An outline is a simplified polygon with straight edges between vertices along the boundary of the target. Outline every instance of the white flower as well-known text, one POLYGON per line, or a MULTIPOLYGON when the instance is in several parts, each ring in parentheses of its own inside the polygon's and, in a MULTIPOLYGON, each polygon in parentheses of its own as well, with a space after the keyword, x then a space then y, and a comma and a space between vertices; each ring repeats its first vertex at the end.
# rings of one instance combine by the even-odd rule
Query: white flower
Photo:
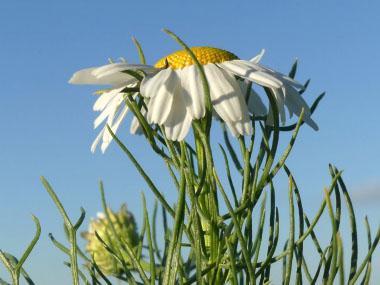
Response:
MULTIPOLYGON (((116 63, 98 67, 81 70, 75 73, 69 81, 69 83, 76 84, 97 84, 114 85, 110 88, 107 88, 102 90, 99 97, 92 108, 96 111, 101 111, 101 114, 94 120, 94 128, 97 128, 106 118, 107 120, 105 125, 91 146, 91 150, 93 153, 101 138, 103 139, 101 147, 102 152, 104 152, 112 140, 112 136, 107 129, 106 125, 107 123, 115 134, 116 132, 127 113, 129 108, 124 103, 124 93, 121 91, 126 88, 132 88, 136 87, 138 82, 136 78, 128 74, 119 71, 139 69, 149 72, 156 69, 146 65, 137 65, 122 63, 116 63)), ((141 133, 142 131, 139 125, 137 118, 134 118, 131 125, 131 133, 141 133)), ((132 96, 135 97, 137 93, 132 96)))
MULTIPOLYGON (((282 124, 286 124, 284 105, 289 109, 290 117, 294 112, 298 117, 304 107, 305 111, 303 120, 317 131, 318 127, 310 117, 311 112, 307 104, 296 89, 303 89, 302 85, 291 78, 280 73, 258 64, 264 53, 264 49, 260 54, 249 61, 239 59, 233 54, 227 51, 210 47, 193 47, 192 51, 202 66, 210 88, 210 95, 214 113, 225 122, 234 136, 247 135, 252 131, 248 111, 258 116, 263 116, 267 114, 266 109, 259 96, 252 88, 248 98, 248 105, 245 101, 246 88, 247 84, 240 79, 242 78, 272 90, 275 97, 282 124)), ((202 118, 205 114, 205 104, 200 72, 189 55, 184 49, 173 53, 161 59, 154 67, 162 69, 158 73, 149 75, 142 80, 140 93, 149 99, 147 119, 149 123, 165 126, 166 135, 173 140, 182 140, 187 134, 193 119, 202 118)), ((273 124, 273 114, 269 113, 267 124, 273 124)))
MULTIPOLYGON (((124 96, 123 89, 139 87, 138 80, 133 76, 123 72, 129 70, 142 70, 147 74, 140 83, 140 92, 147 100, 147 111, 141 110, 149 124, 155 124, 164 126, 166 135, 170 140, 180 141, 184 139, 190 128, 192 120, 201 118, 205 116, 205 98, 200 73, 193 60, 185 50, 181 50, 164 57, 153 66, 138 64, 121 63, 111 64, 95 68, 86 69, 76 72, 69 82, 76 84, 109 84, 114 86, 104 90, 94 105, 94 110, 102 112, 94 122, 95 128, 107 118, 107 123, 115 133, 128 111, 128 107, 124 103, 124 96)), ((258 94, 251 88, 246 104, 247 83, 243 79, 271 89, 275 97, 282 124, 286 122, 284 105, 288 108, 290 115, 295 114, 299 116, 303 107, 305 111, 303 120, 317 131, 318 127, 310 117, 311 113, 309 107, 297 90, 304 87, 294 80, 278 72, 258 64, 265 50, 249 61, 241 60, 230 52, 216 48, 208 47, 193 47, 192 51, 202 66, 208 82, 213 110, 213 116, 224 120, 233 136, 248 135, 252 132, 249 111, 257 116, 267 116, 267 111, 258 94)), ((105 151, 112 139, 105 126, 91 146, 93 152, 101 138, 103 139, 101 150, 105 151)), ((131 133, 143 133, 135 117, 130 128, 131 133)), ((270 109, 267 124, 273 124, 273 115, 270 109)))

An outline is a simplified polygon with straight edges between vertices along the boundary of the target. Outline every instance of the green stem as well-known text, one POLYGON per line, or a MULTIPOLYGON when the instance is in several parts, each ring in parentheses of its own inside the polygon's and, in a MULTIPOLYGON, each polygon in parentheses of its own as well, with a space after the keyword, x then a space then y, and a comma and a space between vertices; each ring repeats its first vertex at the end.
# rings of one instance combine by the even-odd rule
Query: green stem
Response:
POLYGON ((181 226, 183 223, 185 204, 186 182, 185 175, 185 155, 186 147, 184 143, 185 142, 181 142, 181 170, 180 183, 179 194, 176 211, 174 219, 174 223, 171 241, 170 241, 168 253, 163 279, 163 284, 170 284, 170 274, 174 252, 176 246, 178 242, 182 242, 179 239, 181 226))
POLYGON ((75 224, 75 226, 73 226, 63 206, 55 193, 45 178, 41 175, 41 180, 45 187, 47 191, 56 205, 58 209, 62 216, 69 233, 70 251, 71 271, 72 273, 73 285, 79 285, 79 278, 77 258, 76 232, 79 227, 83 221, 85 216, 85 212, 83 208, 80 208, 81 212, 81 216, 75 224))

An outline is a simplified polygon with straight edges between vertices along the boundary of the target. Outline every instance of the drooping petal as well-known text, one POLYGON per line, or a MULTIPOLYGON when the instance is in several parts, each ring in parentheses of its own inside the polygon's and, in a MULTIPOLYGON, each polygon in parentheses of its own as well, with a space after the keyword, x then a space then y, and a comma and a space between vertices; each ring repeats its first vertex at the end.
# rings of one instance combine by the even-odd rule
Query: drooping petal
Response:
MULTIPOLYGON (((130 129, 130 133, 133 134, 141 135, 144 134, 143 128, 142 127, 139 122, 138 118, 135 116, 132 121, 130 129)), ((146 119, 146 115, 147 113, 145 109, 145 108, 141 108, 141 113, 146 119)))
POLYGON ((277 78, 283 82, 284 83, 286 83, 300 89, 304 89, 304 86, 292 78, 289 77, 277 71, 271 69, 265 66, 258 64, 257 65, 259 66, 264 70, 268 72, 273 76, 277 78))
POLYGON ((143 71, 151 72, 158 69, 148 65, 139 64, 119 63, 113 63, 111 64, 105 65, 100 67, 93 71, 94 76, 95 76, 99 78, 105 77, 116 73, 121 73, 121 71, 128 70, 145 70, 143 71))
MULTIPOLYGON (((255 90, 251 88, 250 93, 248 99, 248 110, 256 116, 263 116, 267 115, 267 110, 260 97, 255 90)), ((247 88, 248 86, 246 82, 242 81, 238 80, 240 81, 237 81, 241 89, 243 96, 246 96, 247 88)))
POLYGON ((94 128, 97 128, 110 114, 115 112, 115 108, 116 110, 123 102, 124 101, 123 94, 119 93, 108 103, 108 104, 106 107, 96 119, 95 118, 94 124, 94 128))
POLYGON ((285 103, 289 111, 294 113, 298 116, 300 116, 303 107, 304 111, 304 115, 303 120, 305 122, 316 131, 319 129, 317 124, 310 118, 311 114, 310 108, 309 107, 306 102, 300 94, 293 88, 289 86, 287 89, 288 90, 287 94, 285 98, 285 103))
POLYGON ((115 88, 111 88, 99 96, 99 97, 94 104, 93 109, 95 111, 101 111, 116 97, 114 96, 118 96, 119 92, 125 88, 127 86, 123 86, 121 87, 115 88))
POLYGON ((74 84, 88 84, 109 85, 113 85, 123 83, 126 85, 132 83, 136 81, 136 79, 130 75, 123 73, 120 72, 116 74, 113 74, 109 76, 104 76, 100 78, 95 75, 96 71, 100 68, 98 67, 94 68, 91 68, 85 69, 75 72, 69 81, 69 83, 74 84))
POLYGON ((176 141, 180 141, 184 139, 188 132, 191 125, 192 119, 185 105, 184 99, 182 95, 181 85, 178 85, 175 93, 173 97, 173 102, 170 114, 167 118, 164 123, 166 136, 171 140, 176 141))
POLYGON ((202 83, 200 75, 198 69, 196 65, 190 65, 192 66, 187 66, 182 69, 180 73, 181 82, 183 91, 184 102, 188 111, 190 115, 193 119, 198 119, 204 117, 205 113, 204 95, 202 83))
POLYGON ((127 114, 129 109, 128 106, 125 105, 121 112, 120 113, 112 126, 112 129, 114 133, 116 133, 121 123, 127 114))
POLYGON ((319 129, 318 125, 313 121, 309 115, 308 116, 304 116, 303 119, 303 121, 316 131, 320 130, 319 129))
POLYGON ((280 119, 282 124, 284 125, 286 121, 286 118, 284 104, 285 100, 283 90, 280 88, 274 88, 270 89, 272 90, 275 97, 277 108, 280 115, 280 119))
POLYGON ((204 69, 208 83, 210 87, 210 94, 213 106, 215 110, 224 121, 238 121, 250 116, 248 116, 248 110, 246 105, 244 101, 244 98, 234 76, 230 73, 224 70, 219 68, 213 64, 204 65, 204 69))
POLYGON ((310 115, 311 113, 310 109, 306 102, 302 97, 293 87, 289 86, 288 85, 286 89, 287 91, 285 98, 285 104, 288 108, 289 112, 292 112, 299 116, 303 107, 305 110, 305 115, 310 115))
POLYGON ((237 137, 241 135, 247 135, 251 134, 251 124, 248 120, 248 122, 235 121, 237 122, 226 122, 227 125, 231 133, 234 137, 237 137))
POLYGON ((234 60, 232 61, 228 61, 218 64, 222 68, 238 76, 266 87, 273 88, 279 88, 283 85, 281 81, 275 77, 267 73, 262 71, 254 66, 257 64, 246 61, 240 60, 234 60))
POLYGON ((100 140, 103 136, 105 131, 105 128, 103 128, 101 132, 98 135, 91 146, 91 151, 93 154, 100 140))
POLYGON ((148 110, 147 119, 150 124, 157 124, 161 125, 167 118, 170 112, 172 105, 174 92, 180 84, 180 80, 178 74, 175 70, 168 68, 151 77, 145 77, 141 84, 140 90, 142 95, 146 97, 150 98, 148 106, 148 110))
POLYGON ((119 110, 121 106, 122 105, 118 105, 108 116, 106 124, 105 128, 104 126, 105 131, 103 135, 103 138, 101 148, 101 150, 104 154, 104 152, 109 145, 112 140, 113 139, 111 134, 108 130, 107 125, 111 128, 112 132, 115 133, 117 129, 118 125, 117 127, 113 125, 113 121, 115 116, 119 110))

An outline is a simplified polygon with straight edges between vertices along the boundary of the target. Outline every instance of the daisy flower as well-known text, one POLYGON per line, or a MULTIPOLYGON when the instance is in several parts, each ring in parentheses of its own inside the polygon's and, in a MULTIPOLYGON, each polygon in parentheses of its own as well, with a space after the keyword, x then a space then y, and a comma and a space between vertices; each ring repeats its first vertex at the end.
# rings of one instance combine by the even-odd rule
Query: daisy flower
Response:
MULTIPOLYGON (((128 70, 142 70, 147 74, 140 83, 140 92, 147 100, 147 112, 143 114, 149 123, 164 126, 166 135, 171 140, 180 141, 184 139, 190 128, 192 120, 200 119, 205 116, 205 101, 200 72, 191 57, 185 50, 181 50, 164 57, 153 66, 138 64, 118 63, 82 70, 75 73, 69 82, 76 84, 109 84, 114 86, 104 89, 94 106, 94 110, 103 111, 95 121, 95 128, 107 118, 107 123, 115 133, 127 113, 128 107, 123 104, 124 97, 123 90, 127 87, 137 87, 139 82, 135 77, 122 72, 128 70), (118 117, 114 120, 119 111, 118 117)), ((303 107, 305 111, 303 120, 313 128, 318 129, 317 125, 310 117, 310 109, 297 90, 302 90, 303 86, 294 80, 278 72, 258 64, 263 55, 264 51, 249 61, 240 59, 229 51, 211 47, 192 47, 192 51, 202 66, 206 76, 209 87, 214 117, 224 120, 233 136, 247 135, 251 134, 250 112, 258 116, 266 115, 267 111, 258 94, 251 88, 247 103, 245 97, 248 84, 244 80, 253 82, 261 86, 270 88, 274 94, 282 123, 285 123, 285 106, 288 108, 290 115, 295 114, 299 116, 303 107)), ((108 146, 112 138, 105 126, 94 142, 91 148, 92 152, 103 137, 102 148, 103 153, 108 146)), ((132 133, 140 132, 138 121, 134 118, 131 128, 132 133)), ((268 123, 272 123, 272 113, 268 117, 268 123)))

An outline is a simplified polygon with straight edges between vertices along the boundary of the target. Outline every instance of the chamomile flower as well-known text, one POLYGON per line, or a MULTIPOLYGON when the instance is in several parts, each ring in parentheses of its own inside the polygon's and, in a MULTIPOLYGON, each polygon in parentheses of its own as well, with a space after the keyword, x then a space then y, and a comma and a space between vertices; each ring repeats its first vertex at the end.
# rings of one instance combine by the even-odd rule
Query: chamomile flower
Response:
MULTIPOLYGON (((153 66, 138 64, 121 63, 111 64, 95 68, 86 69, 76 72, 69 82, 76 84, 109 84, 113 86, 102 91, 100 96, 94 105, 94 110, 102 112, 94 123, 96 129, 107 117, 107 123, 115 133, 128 112, 128 108, 124 103, 124 89, 140 87, 140 94, 146 98, 147 110, 141 109, 149 124, 155 124, 163 126, 167 137, 171 140, 180 141, 185 138, 190 128, 192 120, 200 119, 205 116, 205 99, 200 72, 194 61, 185 50, 181 50, 164 57, 153 66), (142 70, 146 75, 140 82, 133 76, 123 71, 142 70)), ((192 51, 202 66, 208 82, 213 110, 213 116, 224 120, 233 136, 247 135, 251 134, 250 112, 258 116, 267 116, 267 111, 258 94, 251 88, 247 103, 245 96, 247 92, 248 81, 256 83, 260 86, 270 88, 274 94, 282 123, 286 122, 285 111, 285 105, 291 114, 299 115, 305 108, 303 120, 317 131, 318 127, 310 117, 312 112, 298 91, 304 89, 301 84, 289 77, 259 64, 264 52, 250 60, 241 60, 231 52, 213 47, 192 47, 192 51)), ((103 153, 113 138, 104 126, 90 149, 94 151, 99 141, 103 139, 101 148, 103 153)), ((131 133, 143 133, 135 117, 131 126, 131 133)), ((270 110, 267 122, 272 125, 273 115, 270 110)))

